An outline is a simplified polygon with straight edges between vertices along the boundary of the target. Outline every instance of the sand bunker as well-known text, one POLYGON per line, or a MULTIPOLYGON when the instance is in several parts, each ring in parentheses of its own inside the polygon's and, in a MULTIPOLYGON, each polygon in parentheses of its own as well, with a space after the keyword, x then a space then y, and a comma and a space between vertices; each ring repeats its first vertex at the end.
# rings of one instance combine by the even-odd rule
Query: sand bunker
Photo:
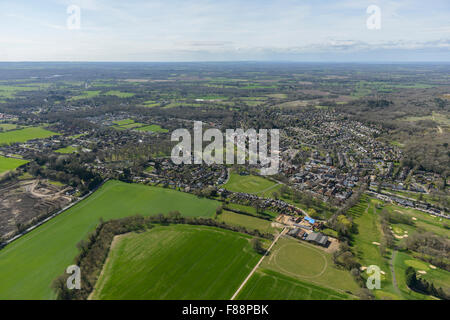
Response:
POLYGON ((427 272, 423 270, 419 270, 418 273, 422 274, 426 274, 427 272))

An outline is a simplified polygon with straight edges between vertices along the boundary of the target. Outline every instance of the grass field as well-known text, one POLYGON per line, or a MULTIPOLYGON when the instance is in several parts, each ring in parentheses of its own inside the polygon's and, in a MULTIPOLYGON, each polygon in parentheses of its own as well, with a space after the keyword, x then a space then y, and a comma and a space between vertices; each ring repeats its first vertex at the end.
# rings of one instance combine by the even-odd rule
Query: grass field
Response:
POLYGON ((340 293, 334 290, 314 285, 267 269, 258 269, 250 279, 237 297, 238 300, 334 300, 349 299, 352 297, 344 293, 340 293))
POLYGON ((223 187, 228 190, 235 192, 240 192, 254 194, 261 196, 264 196, 265 193, 271 193, 277 190, 279 186, 276 182, 271 181, 262 177, 253 175, 240 175, 236 173, 231 173, 230 178, 226 184, 223 187))
POLYGON ((332 261, 331 255, 319 247, 310 244, 306 242, 285 237, 287 238, 280 238, 273 248, 271 254, 262 262, 261 267, 267 269, 280 273, 292 278, 314 284, 314 285, 343 293, 347 290, 355 294, 360 289, 348 271, 337 268, 332 261))
POLYGON ((236 213, 224 210, 218 217, 218 220, 221 221, 228 223, 226 224, 242 226, 250 230, 256 229, 262 232, 268 232, 273 233, 275 230, 275 228, 271 227, 271 221, 258 218, 241 214, 236 213))
POLYGON ((88 90, 90 91, 85 91, 82 93, 78 95, 71 97, 70 100, 74 100, 87 99, 91 98, 96 97, 101 94, 101 90, 88 90))
POLYGON ((76 148, 72 146, 68 146, 68 147, 57 149, 59 150, 55 150, 56 153, 67 154, 73 153, 77 152, 77 149, 76 148))
POLYGON ((141 131, 156 132, 168 132, 168 130, 166 129, 161 128, 159 125, 148 125, 146 126, 140 127, 135 130, 141 131))
POLYGON ((26 160, 19 159, 13 158, 9 158, 1 156, 0 157, 0 174, 1 174, 8 171, 13 170, 22 165, 28 163, 28 161, 26 160))
POLYGON ((119 120, 113 121, 113 123, 120 126, 134 123, 134 120, 132 119, 122 119, 124 120, 119 120))
POLYGON ((147 232, 138 234, 134 233, 123 236, 114 244, 102 274, 97 283, 92 299, 229 299, 257 262, 260 257, 252 248, 249 241, 251 237, 235 232, 216 228, 201 226, 176 225, 156 227, 147 232))
POLYGON ((0 123, 0 127, 3 131, 7 131, 16 129, 18 125, 14 124, 6 123, 0 123))
POLYGON ((25 142, 29 140, 36 139, 40 139, 49 137, 60 134, 45 129, 41 127, 29 127, 23 129, 4 132, 0 133, 0 145, 5 144, 9 144, 19 142, 25 142))
POLYGON ((71 264, 78 251, 76 245, 79 241, 85 238, 88 233, 94 229, 101 217, 106 220, 128 216, 136 214, 149 215, 160 213, 166 213, 173 210, 179 210, 184 216, 212 216, 215 212, 218 202, 206 199, 201 199, 189 194, 167 189, 136 184, 128 184, 117 181, 109 181, 98 190, 94 194, 58 216, 0 250, 0 273, 2 280, 0 287, 0 299, 47 299, 56 298, 51 288, 51 282, 64 271, 67 266, 71 264))
POLYGON ((112 95, 121 98, 125 98, 132 97, 136 94, 132 93, 124 92, 117 90, 111 90, 103 94, 108 95, 112 95))

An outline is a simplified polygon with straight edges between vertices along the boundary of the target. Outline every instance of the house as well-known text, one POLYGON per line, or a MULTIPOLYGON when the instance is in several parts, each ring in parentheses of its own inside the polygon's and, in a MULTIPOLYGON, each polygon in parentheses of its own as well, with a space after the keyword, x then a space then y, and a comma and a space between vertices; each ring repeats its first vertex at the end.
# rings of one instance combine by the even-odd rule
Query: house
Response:
POLYGON ((328 240, 328 236, 322 235, 324 234, 319 233, 311 232, 313 233, 309 233, 305 240, 325 247, 328 246, 329 242, 328 240))

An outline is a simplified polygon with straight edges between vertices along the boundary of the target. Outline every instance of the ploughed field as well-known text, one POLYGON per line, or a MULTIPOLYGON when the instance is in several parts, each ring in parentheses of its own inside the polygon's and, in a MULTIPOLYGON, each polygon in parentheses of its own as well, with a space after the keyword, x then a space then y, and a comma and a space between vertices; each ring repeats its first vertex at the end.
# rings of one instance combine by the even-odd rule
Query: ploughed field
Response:
POLYGON ((105 220, 120 218, 136 214, 150 215, 177 210, 186 216, 212 216, 219 202, 207 199, 201 199, 189 194, 167 189, 136 184, 129 184, 117 181, 108 181, 102 187, 89 197, 81 202, 0 250, 0 273, 1 277, 0 292, 0 299, 50 299, 55 298, 55 294, 50 285, 54 279, 63 273, 67 266, 71 265, 78 252, 76 245, 79 241, 85 238, 89 232, 93 231, 101 218, 105 220))
POLYGON ((131 233, 116 237, 108 257, 91 298, 98 299, 229 299, 248 275, 261 256, 252 249, 250 242, 251 237, 247 235, 214 227, 182 225, 159 226, 143 233, 131 233))

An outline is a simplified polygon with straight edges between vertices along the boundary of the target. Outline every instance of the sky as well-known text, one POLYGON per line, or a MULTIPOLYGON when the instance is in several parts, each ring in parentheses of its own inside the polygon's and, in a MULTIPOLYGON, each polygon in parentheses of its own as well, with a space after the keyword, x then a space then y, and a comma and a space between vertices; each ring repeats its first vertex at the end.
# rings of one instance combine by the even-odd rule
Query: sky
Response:
POLYGON ((250 61, 358 62, 411 62, 415 61, 450 62, 450 0, 275 0, 146 0, 0 0, 0 61, 250 61))

